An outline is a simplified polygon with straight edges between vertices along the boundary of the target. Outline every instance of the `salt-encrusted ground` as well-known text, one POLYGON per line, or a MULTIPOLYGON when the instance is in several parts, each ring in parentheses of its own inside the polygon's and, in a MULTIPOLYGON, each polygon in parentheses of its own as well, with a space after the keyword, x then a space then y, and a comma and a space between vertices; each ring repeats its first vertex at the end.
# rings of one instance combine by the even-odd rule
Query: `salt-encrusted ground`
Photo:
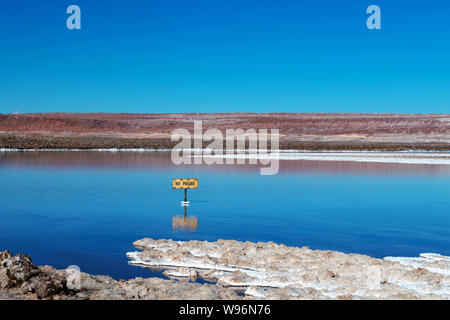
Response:
POLYGON ((354 152, 350 151, 332 152, 310 152, 304 151, 300 152, 295 150, 285 150, 269 151, 262 153, 254 150, 248 154, 239 154, 227 155, 226 151, 219 155, 206 156, 207 158, 226 159, 253 159, 264 160, 268 159, 291 160, 304 160, 327 161, 343 161, 364 162, 387 163, 418 164, 450 165, 450 153, 446 152, 439 152, 435 153, 427 152, 354 152))
POLYGON ((178 242, 170 240, 155 240, 148 238, 134 242, 134 246, 143 250, 126 254, 131 259, 130 264, 164 268, 166 276, 181 277, 198 277, 217 282, 218 286, 244 289, 247 297, 271 299, 441 299, 450 299, 450 258, 436 254, 423 254, 418 258, 387 257, 383 259, 377 259, 357 254, 347 254, 331 251, 312 250, 306 247, 299 248, 276 244, 272 242, 264 243, 241 242, 232 240, 219 240, 215 242, 202 242, 198 241, 178 242))
POLYGON ((127 253, 131 263, 148 267, 165 269, 164 274, 174 279, 148 278, 139 278, 117 281, 107 276, 88 274, 71 270, 57 270, 49 266, 35 266, 29 257, 23 254, 14 255, 8 251, 0 252, 0 300, 5 299, 450 299, 450 257, 427 253, 415 258, 397 257, 387 257, 383 259, 375 259, 367 256, 329 251, 311 250, 306 247, 300 248, 278 245, 272 242, 264 243, 239 242, 232 240, 220 240, 216 242, 201 242, 197 241, 179 242, 164 240, 142 239, 133 244, 144 251, 127 253), (198 277, 215 282, 203 284, 189 281, 198 277), (238 291, 245 292, 245 296, 239 295, 238 291))

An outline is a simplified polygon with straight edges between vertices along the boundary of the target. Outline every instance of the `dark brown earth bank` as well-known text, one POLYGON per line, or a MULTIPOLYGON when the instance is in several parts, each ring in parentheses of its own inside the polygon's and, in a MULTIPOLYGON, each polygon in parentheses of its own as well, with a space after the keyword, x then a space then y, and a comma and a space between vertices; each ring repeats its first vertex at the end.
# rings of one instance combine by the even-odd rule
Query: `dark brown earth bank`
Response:
MULTIPOLYGON (((82 149, 86 150, 91 149, 154 149, 161 150, 170 149, 176 146, 177 142, 174 142, 167 138, 123 138, 109 137, 87 136, 75 137, 77 136, 59 137, 32 135, 6 135, 0 134, 0 149, 20 149, 24 150, 39 149, 82 149)), ((437 151, 450 151, 450 143, 428 142, 375 142, 353 141, 280 141, 279 148, 282 150, 306 150, 319 151, 323 150, 336 151, 348 150, 351 151, 399 151, 414 150, 437 151)), ((203 142, 203 147, 207 147, 210 142, 203 142)), ((269 141, 268 145, 269 149, 271 145, 269 141)))
POLYGON ((13 255, 10 251, 6 250, 0 253, 0 300, 111 300, 160 299, 238 299, 239 297, 234 290, 220 286, 209 284, 201 284, 188 281, 180 281, 157 278, 135 278, 127 281, 123 280, 117 281, 108 276, 100 275, 91 275, 83 272, 75 273, 70 269, 58 270, 50 266, 37 266, 33 264, 31 258, 24 254, 13 255))
POLYGON ((202 121, 203 132, 208 129, 216 128, 222 131, 225 136, 226 129, 269 129, 279 129, 280 149, 313 150, 369 150, 378 151, 425 150, 446 151, 450 150, 450 115, 436 114, 293 114, 280 113, 262 114, 238 113, 206 114, 87 114, 49 113, 47 114, 0 114, 0 148, 29 149, 99 149, 120 148, 170 149, 177 143, 170 140, 171 131, 182 127, 193 133, 194 121, 202 121))

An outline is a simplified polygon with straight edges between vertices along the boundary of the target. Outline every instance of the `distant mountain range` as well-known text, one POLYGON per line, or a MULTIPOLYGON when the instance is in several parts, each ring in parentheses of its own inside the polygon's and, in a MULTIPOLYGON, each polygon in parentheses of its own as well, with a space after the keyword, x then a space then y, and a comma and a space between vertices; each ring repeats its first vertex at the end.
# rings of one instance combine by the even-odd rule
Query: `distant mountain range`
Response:
POLYGON ((0 148, 59 148, 97 148, 171 147, 170 133, 177 128, 185 128, 192 132, 194 120, 202 120, 203 131, 210 128, 217 128, 225 133, 225 129, 269 129, 278 129, 280 133, 280 146, 284 149, 307 149, 312 150, 321 149, 396 150, 415 149, 438 150, 450 150, 450 115, 436 114, 359 114, 351 113, 333 114, 311 113, 272 113, 268 114, 240 113, 199 114, 195 113, 175 114, 122 114, 92 113, 88 114, 70 113, 44 113, 40 114, 0 114, 0 148))

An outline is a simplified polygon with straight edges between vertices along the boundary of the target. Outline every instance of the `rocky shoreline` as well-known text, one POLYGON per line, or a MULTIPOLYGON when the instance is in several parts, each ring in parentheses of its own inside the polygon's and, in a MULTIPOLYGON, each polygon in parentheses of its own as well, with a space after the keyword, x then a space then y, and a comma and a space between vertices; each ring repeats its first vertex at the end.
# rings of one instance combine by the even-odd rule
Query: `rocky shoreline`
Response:
POLYGON ((135 278, 127 281, 123 280, 117 281, 108 276, 100 275, 92 275, 82 272, 74 274, 72 269, 58 270, 50 266, 35 266, 28 255, 20 254, 13 256, 11 252, 6 250, 0 253, 0 300, 106 300, 138 300, 201 299, 240 299, 236 292, 228 288, 211 284, 202 284, 185 281, 170 280, 158 278, 135 278))
POLYGON ((71 269, 59 270, 49 266, 35 266, 28 255, 20 254, 14 256, 8 251, 0 252, 0 299, 45 299, 66 300, 95 299, 257 299, 450 299, 450 257, 427 253, 415 258, 389 257, 378 259, 363 255, 285 246, 271 242, 263 243, 242 242, 231 240, 219 240, 215 242, 159 240, 147 238, 134 242, 134 246, 141 250, 127 253, 131 264, 161 270, 171 279, 151 278, 139 278, 117 281, 108 276, 88 274, 71 269), (194 281, 201 278, 206 281, 201 283, 194 281))

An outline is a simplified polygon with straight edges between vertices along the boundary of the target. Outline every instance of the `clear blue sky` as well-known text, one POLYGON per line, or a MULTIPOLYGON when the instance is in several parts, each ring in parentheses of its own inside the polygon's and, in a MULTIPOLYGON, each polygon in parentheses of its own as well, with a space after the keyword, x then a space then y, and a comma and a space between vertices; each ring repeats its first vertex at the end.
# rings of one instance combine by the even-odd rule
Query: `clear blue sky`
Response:
POLYGON ((128 1, 62 0, 0 1, 0 113, 9 113, 17 110, 23 112, 310 112, 369 112, 450 113, 450 1, 446 0, 369 0, 308 0, 251 0, 132 0, 128 1), (80 5, 82 15, 82 30, 74 31, 66 29, 66 7, 71 4, 80 5), (380 5, 382 14, 382 30, 366 29, 366 8, 371 4, 380 5))

